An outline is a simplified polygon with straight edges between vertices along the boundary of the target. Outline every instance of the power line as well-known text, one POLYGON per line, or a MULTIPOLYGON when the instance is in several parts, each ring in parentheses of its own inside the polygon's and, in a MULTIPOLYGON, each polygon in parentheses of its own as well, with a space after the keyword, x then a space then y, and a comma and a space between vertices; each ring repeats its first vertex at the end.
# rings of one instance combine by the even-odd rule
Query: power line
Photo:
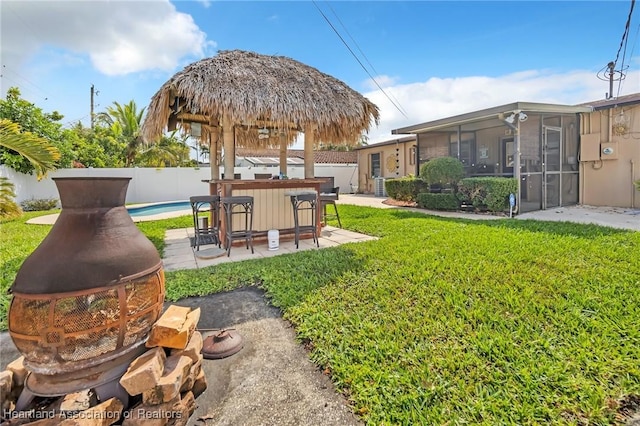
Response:
POLYGON ((614 65, 616 65, 619 58, 620 53, 624 45, 626 54, 626 40, 627 42, 629 32, 632 15, 635 3, 635 0, 631 0, 631 4, 630 9, 625 26, 621 41, 616 55, 616 59, 614 61, 614 65))
MULTIPOLYGON (((360 47, 357 42, 352 36, 340 18, 335 11, 328 2, 325 2, 332 12, 344 30, 358 50, 371 69, 375 75, 380 75, 373 65, 368 59, 366 55, 360 47)), ((406 111, 401 106, 398 100, 391 94, 394 100, 402 110, 403 115, 407 118, 406 111)))
MULTIPOLYGON (((624 32, 623 37, 621 41, 621 49, 623 44, 624 44, 623 54, 620 69, 621 71, 625 70, 625 65, 624 67, 629 36, 629 33, 632 15, 635 3, 635 0, 631 0, 631 5, 624 32)), ((621 78, 618 84, 618 88, 616 96, 619 96, 622 86, 622 81, 625 79, 621 78)), ((619 48, 617 56, 619 55, 620 50, 619 48)))
POLYGON ((14 82, 23 89, 35 91, 26 87, 18 81, 6 75, 6 71, 11 73, 15 75, 14 76, 23 80, 34 88, 39 92, 38 97, 42 97, 44 101, 49 99, 50 94, 42 88, 37 85, 33 82, 25 77, 21 74, 11 69, 7 68, 7 66, 3 64, 2 67, 2 72, 0 75, 0 77, 14 82))
POLYGON ((400 113, 406 118, 409 118, 403 111, 391 98, 386 92, 379 84, 356 55, 351 48, 319 7, 315 0, 311 0, 325 20, 333 30, 356 60, 367 74, 373 80, 376 85, 400 113))
POLYGON ((622 88, 622 82, 626 76, 625 71, 630 67, 625 65, 626 53, 627 49, 632 16, 635 4, 635 0, 631 0, 630 10, 628 14, 620 44, 616 53, 615 60, 610 62, 597 73, 597 78, 609 82, 609 91, 606 95, 606 99, 610 99, 614 98, 613 89, 614 80, 618 82, 618 87, 616 93, 616 97, 618 97, 622 88), (622 61, 618 69, 616 69, 621 52, 622 52, 622 61))

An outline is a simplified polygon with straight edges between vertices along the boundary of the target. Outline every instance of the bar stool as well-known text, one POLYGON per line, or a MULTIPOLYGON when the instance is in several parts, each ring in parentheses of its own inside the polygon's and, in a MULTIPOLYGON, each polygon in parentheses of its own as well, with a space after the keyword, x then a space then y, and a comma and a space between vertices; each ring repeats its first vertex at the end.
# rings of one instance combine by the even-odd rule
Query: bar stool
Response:
POLYGON ((189 198, 192 210, 194 229, 195 234, 191 246, 199 251, 201 245, 214 244, 220 247, 221 245, 219 233, 220 215, 220 196, 208 195, 206 196, 193 196, 189 198))
POLYGON ((254 253, 253 242, 253 202, 254 200, 252 196, 231 196, 229 197, 222 197, 220 201, 223 208, 226 220, 225 237, 225 243, 227 251, 227 256, 230 256, 232 242, 236 240, 245 240, 246 247, 251 249, 252 254, 254 253), (244 219, 244 228, 233 230, 233 219, 237 216, 244 219))
POLYGON ((319 243, 317 233, 316 221, 317 209, 317 193, 302 193, 304 194, 291 195, 291 201, 293 209, 294 220, 295 240, 296 248, 299 248, 299 242, 300 234, 303 233, 312 232, 313 240, 319 248, 319 243), (306 211, 311 211, 311 220, 310 224, 301 225, 299 214, 306 211))
POLYGON ((323 223, 327 226, 327 219, 332 218, 336 218, 338 222, 339 227, 342 228, 340 218, 338 212, 336 201, 339 196, 339 187, 333 187, 331 192, 325 193, 320 193, 320 203, 322 208, 323 216, 323 223), (332 205, 334 210, 333 215, 327 212, 327 205, 332 205))

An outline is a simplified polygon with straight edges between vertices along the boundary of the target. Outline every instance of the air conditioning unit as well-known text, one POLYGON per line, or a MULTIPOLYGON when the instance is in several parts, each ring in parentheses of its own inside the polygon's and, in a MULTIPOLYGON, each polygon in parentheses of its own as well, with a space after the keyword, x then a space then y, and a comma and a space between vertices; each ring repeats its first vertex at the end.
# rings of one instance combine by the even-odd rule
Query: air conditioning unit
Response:
POLYGON ((378 178, 374 178, 374 195, 377 197, 387 197, 387 195, 385 187, 385 178, 381 177, 376 177, 378 178))

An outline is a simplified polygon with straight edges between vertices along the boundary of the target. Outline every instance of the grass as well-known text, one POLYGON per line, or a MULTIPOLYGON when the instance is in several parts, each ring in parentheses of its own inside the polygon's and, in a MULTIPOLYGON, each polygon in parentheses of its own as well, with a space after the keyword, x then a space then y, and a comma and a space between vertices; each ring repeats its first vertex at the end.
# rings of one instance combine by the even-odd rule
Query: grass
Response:
MULTIPOLYGON (((201 270, 167 272, 167 299, 174 301, 191 295, 203 295, 249 285, 264 287, 272 303, 282 309, 285 317, 294 323, 300 339, 311 348, 311 358, 331 376, 338 389, 350 400, 354 410, 367 424, 616 424, 623 407, 640 394, 640 233, 588 225, 517 220, 471 221, 438 218, 407 212, 340 205, 342 222, 347 229, 379 236, 379 240, 217 266, 201 270)), ((16 246, 38 245, 28 226, 12 224, 11 251, 16 246)), ((160 246, 164 227, 181 226, 176 219, 139 225, 160 246)))

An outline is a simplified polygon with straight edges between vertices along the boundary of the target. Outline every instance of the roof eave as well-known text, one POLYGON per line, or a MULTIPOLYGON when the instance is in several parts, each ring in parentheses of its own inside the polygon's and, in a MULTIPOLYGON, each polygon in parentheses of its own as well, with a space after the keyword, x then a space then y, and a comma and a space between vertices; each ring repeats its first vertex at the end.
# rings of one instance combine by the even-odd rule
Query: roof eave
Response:
POLYGON ((440 129, 463 125, 497 117, 501 114, 517 111, 532 113, 563 113, 563 114, 592 112, 592 107, 538 103, 522 102, 517 102, 504 105, 476 111, 459 115, 406 127, 392 130, 391 134, 413 134, 439 130, 440 129))
POLYGON ((402 144, 409 142, 416 142, 416 137, 412 135, 410 136, 404 136, 389 140, 382 141, 370 144, 357 147, 352 150, 356 151, 373 147, 378 147, 403 143, 402 144))

